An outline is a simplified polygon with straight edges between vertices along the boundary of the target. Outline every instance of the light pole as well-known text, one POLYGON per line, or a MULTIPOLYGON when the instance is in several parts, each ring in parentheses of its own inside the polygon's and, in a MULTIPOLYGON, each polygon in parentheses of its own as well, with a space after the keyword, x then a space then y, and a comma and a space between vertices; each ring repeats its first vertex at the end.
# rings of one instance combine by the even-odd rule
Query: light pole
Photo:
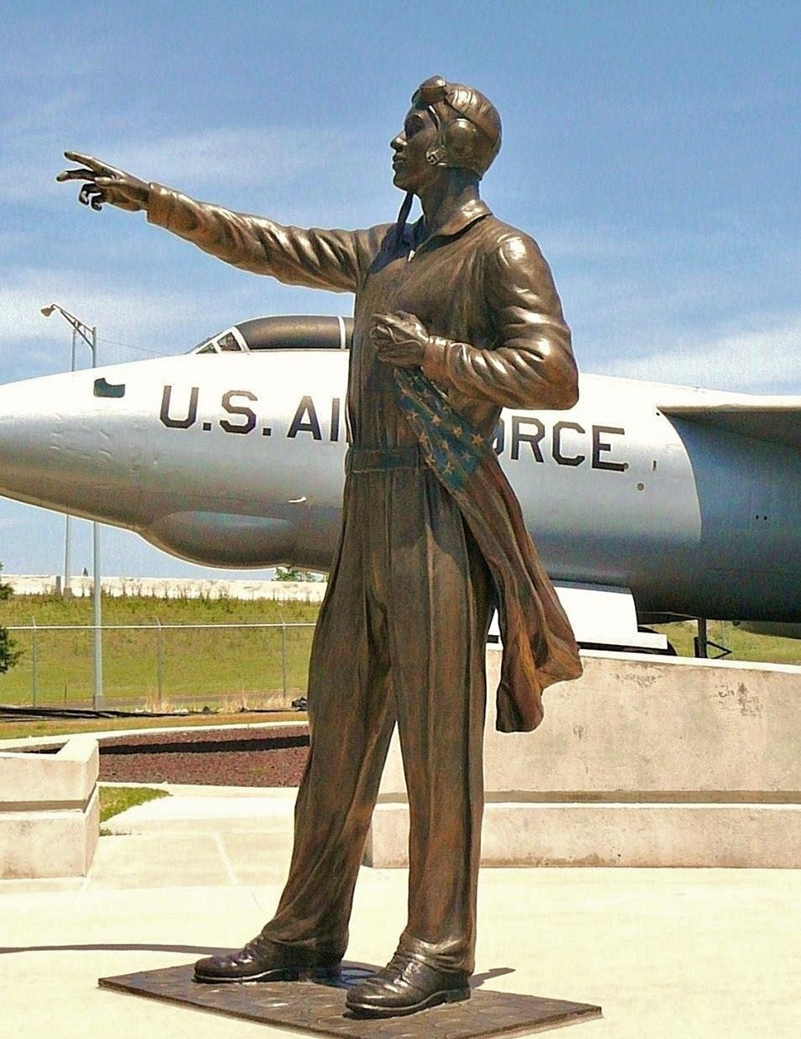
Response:
MULTIPOLYGON (((93 629, 94 636, 93 703, 94 709, 102 709, 104 705, 103 682, 101 590, 99 532, 99 524, 93 521, 92 525, 93 541, 93 629)), ((41 309, 41 313, 48 318, 56 310, 72 326, 72 344, 71 371, 75 370, 75 349, 78 335, 91 350, 93 368, 97 367, 97 326, 90 327, 55 302, 41 309)), ((65 555, 65 591, 69 582, 70 550, 70 528, 68 515, 67 520, 65 555)))

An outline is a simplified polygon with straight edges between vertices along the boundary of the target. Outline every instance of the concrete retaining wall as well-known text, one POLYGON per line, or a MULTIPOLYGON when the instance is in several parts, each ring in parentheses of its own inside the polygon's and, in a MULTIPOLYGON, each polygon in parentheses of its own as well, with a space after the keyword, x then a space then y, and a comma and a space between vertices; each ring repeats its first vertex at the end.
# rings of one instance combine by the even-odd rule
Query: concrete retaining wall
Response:
MULTIPOLYGON (((801 668, 615 654, 585 653, 585 675, 575 682, 559 684, 546 692, 546 719, 534 734, 497 734, 491 712, 485 739, 485 815, 482 858, 486 865, 718 866, 801 867, 801 668)), ((365 859, 375 866, 405 866, 409 821, 398 741, 391 748, 365 859)), ((488 688, 496 688, 500 658, 499 650, 488 649, 488 688)))
POLYGON ((99 836, 99 802, 97 784, 99 769, 98 742, 89 736, 72 737, 57 754, 0 752, 0 879, 83 876, 88 873, 99 836))

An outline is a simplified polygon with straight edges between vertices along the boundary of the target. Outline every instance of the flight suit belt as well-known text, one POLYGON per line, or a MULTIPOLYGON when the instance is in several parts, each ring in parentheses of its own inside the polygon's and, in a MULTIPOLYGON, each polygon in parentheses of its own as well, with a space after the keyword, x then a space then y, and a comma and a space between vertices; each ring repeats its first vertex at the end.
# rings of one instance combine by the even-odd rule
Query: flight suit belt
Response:
POLYGON ((425 462, 419 447, 415 445, 382 448, 376 448, 350 447, 346 460, 346 472, 351 473, 382 472, 400 469, 425 469, 425 462))

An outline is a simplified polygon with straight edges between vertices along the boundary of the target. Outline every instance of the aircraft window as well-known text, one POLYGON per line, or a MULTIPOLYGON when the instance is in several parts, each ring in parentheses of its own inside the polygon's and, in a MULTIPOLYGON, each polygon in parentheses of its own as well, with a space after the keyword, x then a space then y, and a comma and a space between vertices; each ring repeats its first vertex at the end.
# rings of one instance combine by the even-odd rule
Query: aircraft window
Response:
POLYGON ((242 351, 242 346, 231 330, 217 338, 218 349, 222 352, 237 351, 242 351))
POLYGON ((218 335, 200 343, 190 352, 200 354, 227 352, 246 352, 248 348, 245 339, 237 327, 231 327, 218 335))

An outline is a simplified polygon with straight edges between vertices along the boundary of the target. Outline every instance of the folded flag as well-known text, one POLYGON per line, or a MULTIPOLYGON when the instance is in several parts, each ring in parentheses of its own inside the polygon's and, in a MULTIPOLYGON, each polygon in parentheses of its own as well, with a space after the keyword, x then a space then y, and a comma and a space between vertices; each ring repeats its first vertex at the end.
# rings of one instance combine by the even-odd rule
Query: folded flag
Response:
POLYGON ((496 728, 508 732, 532 730, 543 720, 542 690, 555 682, 577 678, 583 671, 571 626, 525 527, 520 506, 488 439, 471 426, 419 369, 408 367, 393 368, 400 406, 414 432, 426 462, 456 502, 486 562, 496 587, 503 652, 500 681, 496 695, 496 728))

